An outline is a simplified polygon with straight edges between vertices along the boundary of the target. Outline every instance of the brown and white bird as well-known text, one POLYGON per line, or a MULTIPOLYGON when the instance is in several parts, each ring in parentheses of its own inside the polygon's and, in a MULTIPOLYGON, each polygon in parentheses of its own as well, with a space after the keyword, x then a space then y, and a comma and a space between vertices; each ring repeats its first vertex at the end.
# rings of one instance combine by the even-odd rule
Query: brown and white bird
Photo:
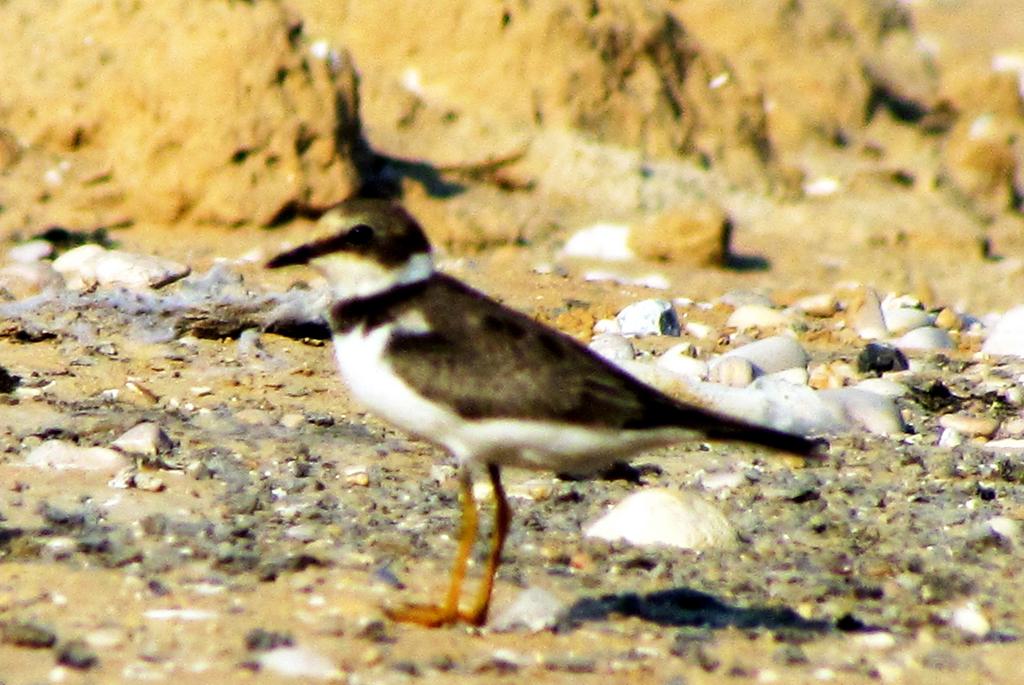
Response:
POLYGON ((802 455, 814 454, 819 443, 678 401, 637 380, 565 334, 545 326, 434 269, 430 245, 417 221, 398 204, 379 200, 352 200, 331 211, 321 220, 333 229, 331 235, 278 255, 266 265, 271 268, 309 263, 327 279, 331 300, 327 314, 338 368, 353 397, 374 413, 403 430, 444 447, 459 464, 462 528, 447 595, 438 605, 410 606, 388 612, 395 619, 434 627, 462 621, 479 626, 486 620, 494 579, 512 515, 499 478, 502 466, 573 473, 597 472, 638 451, 684 440, 740 441, 802 455), (472 488, 474 466, 486 469, 495 497, 494 525, 483 580, 472 602, 463 608, 459 601, 467 565, 477 534, 477 509, 472 488))

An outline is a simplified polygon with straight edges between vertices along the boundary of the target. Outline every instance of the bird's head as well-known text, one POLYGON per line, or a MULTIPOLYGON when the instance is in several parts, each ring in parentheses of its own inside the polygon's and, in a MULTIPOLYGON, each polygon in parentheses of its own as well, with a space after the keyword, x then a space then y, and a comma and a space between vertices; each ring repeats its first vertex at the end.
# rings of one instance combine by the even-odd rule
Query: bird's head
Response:
POLYGON ((399 204, 381 200, 350 200, 327 212, 319 221, 318 231, 323 237, 297 247, 276 256, 267 263, 267 268, 277 268, 291 265, 308 264, 318 270, 326 279, 335 299, 342 300, 371 296, 396 286, 426 279, 434 272, 429 242, 416 220, 399 204))

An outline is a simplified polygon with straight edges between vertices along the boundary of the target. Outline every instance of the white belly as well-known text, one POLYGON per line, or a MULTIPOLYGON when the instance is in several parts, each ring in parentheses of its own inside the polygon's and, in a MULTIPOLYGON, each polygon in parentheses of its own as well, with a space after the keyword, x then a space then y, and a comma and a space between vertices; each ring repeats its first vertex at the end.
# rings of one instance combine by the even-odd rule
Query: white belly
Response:
POLYGON ((674 429, 654 431, 603 431, 561 423, 505 418, 466 420, 454 412, 421 396, 399 378, 385 359, 383 353, 391 332, 390 327, 382 326, 365 335, 360 327, 347 334, 334 336, 335 357, 342 376, 354 398, 375 414, 403 430, 441 445, 462 462, 476 461, 541 470, 569 471, 581 473, 601 469, 616 460, 638 451, 692 437, 692 433, 674 429))

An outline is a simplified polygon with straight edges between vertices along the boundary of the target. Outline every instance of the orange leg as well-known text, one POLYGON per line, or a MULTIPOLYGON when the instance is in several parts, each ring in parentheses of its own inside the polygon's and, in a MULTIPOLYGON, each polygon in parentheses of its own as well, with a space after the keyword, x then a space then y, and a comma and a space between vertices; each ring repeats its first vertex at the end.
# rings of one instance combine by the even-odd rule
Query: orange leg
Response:
POLYGON ((472 625, 481 625, 485 623, 492 593, 494 580, 511 520, 511 512, 500 479, 500 468, 495 465, 488 465, 488 472, 495 500, 494 526, 491 532, 490 547, 485 572, 472 607, 467 611, 460 612, 460 617, 466 622, 472 625))
POLYGON ((439 605, 415 605, 385 610, 390 618, 400 622, 413 623, 429 627, 436 627, 453 624, 461 620, 473 625, 482 625, 486 619, 495 576, 511 519, 511 512, 500 481, 500 472, 498 466, 488 465, 488 471, 495 498, 495 519, 485 573, 472 606, 468 611, 459 611, 459 601, 469 559, 478 529, 478 516, 469 469, 463 469, 460 473, 460 497, 462 509, 462 522, 458 548, 451 572, 449 587, 444 602, 439 605))

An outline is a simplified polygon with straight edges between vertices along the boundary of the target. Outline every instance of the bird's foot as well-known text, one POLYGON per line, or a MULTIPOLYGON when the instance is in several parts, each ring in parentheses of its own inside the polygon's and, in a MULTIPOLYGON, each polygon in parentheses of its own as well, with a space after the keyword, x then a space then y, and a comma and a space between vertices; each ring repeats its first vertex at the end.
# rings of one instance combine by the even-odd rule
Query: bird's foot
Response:
POLYGON ((486 619, 486 607, 482 610, 462 611, 455 607, 441 605, 413 604, 393 608, 388 607, 383 610, 390 620, 402 623, 409 623, 432 628, 453 625, 460 622, 475 626, 482 626, 486 619))

